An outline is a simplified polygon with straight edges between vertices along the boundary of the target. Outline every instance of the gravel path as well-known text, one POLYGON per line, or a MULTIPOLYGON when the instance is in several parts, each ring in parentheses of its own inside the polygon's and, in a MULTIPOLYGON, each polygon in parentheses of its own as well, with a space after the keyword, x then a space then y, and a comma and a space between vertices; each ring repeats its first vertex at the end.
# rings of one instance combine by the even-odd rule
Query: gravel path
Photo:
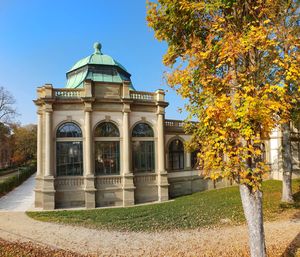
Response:
MULTIPOLYGON (((33 242, 86 254, 94 254, 100 256, 203 256, 207 254, 211 256, 226 256, 226 251, 244 251, 247 247, 247 231, 245 226, 238 226, 210 229, 204 229, 185 231, 179 231, 156 233, 117 232, 100 230, 96 230, 79 227, 42 222, 32 220, 23 213, 13 212, 2 212, 0 215, 0 238, 7 240, 33 241, 33 242)), ((265 225, 267 243, 268 247, 276 247, 280 245, 282 251, 299 235, 300 229, 300 220, 297 219, 274 222, 267 222, 265 225)))
POLYGON ((35 178, 35 174, 34 174, 19 186, 4 196, 0 198, 0 212, 7 211, 16 211, 23 212, 33 207, 34 201, 34 192, 35 178))

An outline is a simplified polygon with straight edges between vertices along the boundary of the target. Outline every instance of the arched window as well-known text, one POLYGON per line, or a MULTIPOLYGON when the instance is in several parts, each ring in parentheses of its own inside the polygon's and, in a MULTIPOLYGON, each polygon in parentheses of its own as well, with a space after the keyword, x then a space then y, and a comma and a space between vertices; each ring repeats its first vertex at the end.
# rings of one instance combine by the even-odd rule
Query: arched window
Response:
POLYGON ((82 145, 82 134, 81 130, 78 125, 71 122, 66 122, 60 126, 57 130, 56 137, 56 176, 83 176, 83 168, 82 145))
POLYGON ((132 132, 132 137, 153 137, 154 135, 152 128, 148 124, 144 123, 141 123, 137 124, 134 128, 132 132))
POLYGON ((169 169, 172 170, 180 170, 184 169, 184 147, 182 141, 178 139, 176 139, 172 141, 169 146, 169 169))
POLYGON ((154 138, 153 140, 154 134, 152 129, 149 124, 143 123, 139 123, 133 128, 132 135, 132 160, 133 171, 136 172, 153 172, 155 169, 154 146, 154 138))
POLYGON ((96 127, 94 135, 95 139, 95 171, 96 175, 118 175, 120 172, 120 134, 117 126, 110 122, 103 122, 96 127))
POLYGON ((118 137, 120 136, 119 131, 117 127, 117 126, 110 122, 104 122, 100 124, 99 124, 95 130, 95 137, 118 137))

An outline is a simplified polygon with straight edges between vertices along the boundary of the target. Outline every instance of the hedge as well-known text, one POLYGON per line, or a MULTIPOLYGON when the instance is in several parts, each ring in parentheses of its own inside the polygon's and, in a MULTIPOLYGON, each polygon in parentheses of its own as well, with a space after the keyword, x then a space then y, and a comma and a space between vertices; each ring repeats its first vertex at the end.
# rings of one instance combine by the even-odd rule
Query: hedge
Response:
POLYGON ((8 178, 2 182, 0 182, 0 196, 4 195, 12 190, 16 187, 23 183, 23 182, 33 174, 36 172, 36 166, 30 165, 30 166, 19 168, 20 170, 19 174, 13 176, 8 178))

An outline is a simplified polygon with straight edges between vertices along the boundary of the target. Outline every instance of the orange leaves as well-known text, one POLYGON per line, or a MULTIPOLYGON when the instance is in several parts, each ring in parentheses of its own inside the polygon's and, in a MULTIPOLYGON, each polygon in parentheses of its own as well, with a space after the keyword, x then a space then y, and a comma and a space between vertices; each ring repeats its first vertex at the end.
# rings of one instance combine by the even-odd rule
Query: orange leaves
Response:
POLYGON ((164 61, 172 70, 167 79, 170 86, 176 89, 178 93, 189 100, 187 109, 191 117, 196 117, 198 121, 194 128, 188 130, 193 133, 192 142, 201 145, 201 157, 204 161, 204 169, 207 176, 216 179, 224 176, 232 178, 238 182, 248 184, 255 190, 259 187, 263 173, 269 171, 265 161, 261 160, 262 150, 257 148, 265 137, 278 125, 288 120, 293 107, 298 103, 300 91, 299 86, 300 76, 299 33, 297 38, 296 30, 283 24, 287 22, 291 23, 293 19, 287 20, 283 14, 288 13, 281 1, 240 1, 236 2, 228 1, 214 1, 209 4, 205 1, 175 0, 157 0, 158 4, 150 5, 148 12, 148 21, 158 39, 167 41, 168 49, 164 61))

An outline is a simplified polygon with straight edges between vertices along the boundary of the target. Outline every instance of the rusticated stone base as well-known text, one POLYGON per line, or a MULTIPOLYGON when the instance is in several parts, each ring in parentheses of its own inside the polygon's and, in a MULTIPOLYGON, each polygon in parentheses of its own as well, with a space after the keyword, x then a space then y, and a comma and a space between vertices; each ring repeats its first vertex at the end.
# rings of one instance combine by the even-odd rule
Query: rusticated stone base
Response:
POLYGON ((157 175, 158 177, 158 200, 159 202, 168 201, 169 199, 169 189, 168 176, 167 172, 162 172, 157 175))
POLYGON ((85 194, 85 206, 87 209, 91 209, 96 207, 96 203, 95 194, 96 191, 95 186, 95 179, 94 175, 88 175, 86 176, 85 177, 85 190, 84 188, 85 194))
POLYGON ((134 174, 131 173, 123 175, 123 206, 131 206, 135 204, 134 197, 134 193, 135 187, 133 181, 133 175, 134 174))

